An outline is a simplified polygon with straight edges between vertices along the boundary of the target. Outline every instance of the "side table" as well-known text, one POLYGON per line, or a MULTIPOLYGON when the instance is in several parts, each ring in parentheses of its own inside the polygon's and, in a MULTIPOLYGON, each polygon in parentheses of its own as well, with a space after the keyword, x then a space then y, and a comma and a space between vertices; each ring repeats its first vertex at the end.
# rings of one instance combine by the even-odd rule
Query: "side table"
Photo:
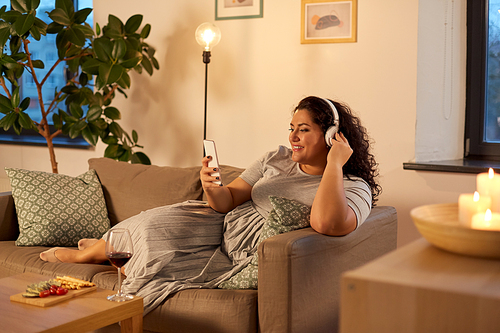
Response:
POLYGON ((341 291, 340 333, 388 332, 425 333, 434 332, 467 333, 500 332, 500 260, 484 259, 455 254, 438 249, 422 238, 354 270, 345 273, 342 278, 341 291))
POLYGON ((131 301, 121 302, 113 302, 106 300, 107 296, 116 292, 98 288, 97 290, 62 302, 48 307, 42 307, 10 301, 10 296, 22 292, 28 284, 50 279, 46 276, 30 273, 22 274, 0 279, 0 331, 5 333, 10 332, 14 333, 22 332, 26 333, 31 332, 61 333, 72 332, 89 332, 121 321, 121 332, 142 332, 143 314, 143 301, 141 297, 135 297, 131 301))

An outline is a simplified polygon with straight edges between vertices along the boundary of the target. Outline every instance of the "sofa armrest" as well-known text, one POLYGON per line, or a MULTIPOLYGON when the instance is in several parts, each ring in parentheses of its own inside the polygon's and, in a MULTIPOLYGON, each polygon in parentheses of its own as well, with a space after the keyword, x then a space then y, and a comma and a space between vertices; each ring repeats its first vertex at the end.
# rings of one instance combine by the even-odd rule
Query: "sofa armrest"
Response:
POLYGON ((262 242, 258 250, 259 255, 258 274, 258 299, 259 323, 261 332, 336 332, 338 328, 338 316, 340 300, 340 282, 342 273, 360 266, 396 248, 397 224, 397 212, 392 206, 374 207, 365 223, 354 232, 342 237, 333 237, 320 234, 309 228, 302 229, 269 238, 262 242))
POLYGON ((19 230, 18 225, 14 202, 11 192, 0 192, 0 241, 9 241, 16 240, 19 234, 19 230))

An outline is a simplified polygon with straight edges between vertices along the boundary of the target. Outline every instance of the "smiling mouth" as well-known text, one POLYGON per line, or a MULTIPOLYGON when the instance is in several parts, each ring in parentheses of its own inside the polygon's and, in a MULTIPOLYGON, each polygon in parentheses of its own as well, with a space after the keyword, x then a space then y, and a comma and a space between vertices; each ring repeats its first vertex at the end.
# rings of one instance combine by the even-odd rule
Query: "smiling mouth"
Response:
POLYGON ((304 148, 305 147, 301 146, 293 145, 292 148, 293 151, 298 151, 304 148))

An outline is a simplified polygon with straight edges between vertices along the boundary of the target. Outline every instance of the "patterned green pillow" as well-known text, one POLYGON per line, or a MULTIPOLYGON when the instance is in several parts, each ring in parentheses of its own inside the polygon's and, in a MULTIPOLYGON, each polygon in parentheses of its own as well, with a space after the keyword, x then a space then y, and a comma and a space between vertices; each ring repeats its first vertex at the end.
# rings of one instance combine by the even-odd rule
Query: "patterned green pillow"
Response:
POLYGON ((15 244, 19 246, 77 246, 78 239, 85 238, 100 238, 110 227, 105 201, 101 185, 94 170, 90 170, 78 177, 12 168, 5 168, 10 181, 18 219, 20 234, 15 244))
MULTIPOLYGON (((309 207, 295 201, 280 197, 270 196, 269 198, 273 207, 267 219, 264 224, 261 234, 258 241, 257 246, 264 240, 270 237, 309 226, 310 216, 310 209, 309 207)), ((258 281, 258 253, 255 253, 251 261, 246 267, 226 281, 220 284, 218 288, 229 289, 257 289, 258 281)))

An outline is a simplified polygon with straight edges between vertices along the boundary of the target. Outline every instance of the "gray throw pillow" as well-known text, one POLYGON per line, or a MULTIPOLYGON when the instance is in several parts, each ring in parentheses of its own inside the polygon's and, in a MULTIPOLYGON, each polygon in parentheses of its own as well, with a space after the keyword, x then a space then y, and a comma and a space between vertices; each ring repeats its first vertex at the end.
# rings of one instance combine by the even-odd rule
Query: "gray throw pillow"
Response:
MULTIPOLYGON (((310 218, 310 208, 307 206, 295 201, 280 197, 270 196, 269 198, 273 208, 265 222, 258 241, 257 246, 264 240, 270 237, 309 226, 310 218)), ((227 289, 257 289, 258 283, 258 253, 255 253, 250 263, 239 272, 228 280, 220 284, 218 288, 227 289)))
POLYGON ((94 170, 90 170, 80 176, 74 177, 65 175, 11 168, 5 168, 10 181, 17 214, 20 234, 15 244, 19 246, 77 246, 78 240, 84 238, 100 238, 110 227, 110 222, 107 215, 106 205, 101 185, 94 170))

